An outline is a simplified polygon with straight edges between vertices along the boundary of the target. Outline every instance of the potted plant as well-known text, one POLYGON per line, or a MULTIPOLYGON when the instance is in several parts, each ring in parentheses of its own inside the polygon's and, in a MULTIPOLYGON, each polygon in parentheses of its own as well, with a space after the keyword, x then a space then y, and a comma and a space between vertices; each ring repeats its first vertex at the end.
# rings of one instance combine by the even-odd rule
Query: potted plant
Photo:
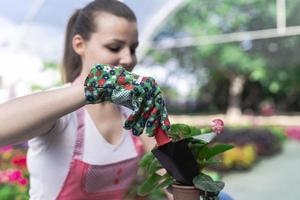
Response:
POLYGON ((151 152, 144 155, 140 162, 140 166, 147 174, 147 176, 143 183, 138 188, 138 194, 142 196, 148 195, 156 190, 171 189, 173 194, 174 200, 197 200, 201 199, 206 200, 217 200, 219 192, 223 189, 224 185, 223 181, 216 181, 209 175, 205 173, 204 169, 208 166, 219 163, 214 157, 219 154, 233 148, 233 145, 229 144, 222 144, 218 143, 214 144, 209 143, 216 134, 222 134, 224 125, 223 121, 219 119, 214 119, 212 127, 206 128, 200 128, 183 124, 173 124, 167 135, 174 141, 178 141, 184 139, 186 140, 191 151, 199 167, 199 174, 193 178, 193 186, 187 186, 179 183, 167 172, 163 174, 159 173, 163 168, 157 159, 151 152))

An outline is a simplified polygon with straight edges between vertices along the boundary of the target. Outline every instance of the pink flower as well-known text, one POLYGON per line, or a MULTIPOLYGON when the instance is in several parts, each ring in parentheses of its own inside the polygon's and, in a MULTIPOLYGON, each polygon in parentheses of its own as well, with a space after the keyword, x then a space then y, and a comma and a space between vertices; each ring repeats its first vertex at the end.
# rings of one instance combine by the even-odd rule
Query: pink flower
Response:
POLYGON ((18 181, 19 184, 23 186, 26 186, 28 184, 28 180, 25 178, 20 178, 18 181))
POLYGON ((5 146, 0 148, 0 153, 9 152, 14 148, 11 146, 5 146))
POLYGON ((8 174, 9 178, 10 183, 11 182, 17 181, 21 178, 19 177, 22 177, 22 172, 19 170, 13 170, 8 174))
POLYGON ((290 138, 295 139, 300 141, 300 127, 290 127, 286 129, 286 135, 290 138))
POLYGON ((212 120, 212 128, 213 132, 215 132, 217 134, 221 134, 224 130, 224 122, 220 119, 216 119, 212 120))
POLYGON ((0 183, 4 183, 5 182, 5 178, 7 178, 3 175, 5 174, 0 171, 0 183))

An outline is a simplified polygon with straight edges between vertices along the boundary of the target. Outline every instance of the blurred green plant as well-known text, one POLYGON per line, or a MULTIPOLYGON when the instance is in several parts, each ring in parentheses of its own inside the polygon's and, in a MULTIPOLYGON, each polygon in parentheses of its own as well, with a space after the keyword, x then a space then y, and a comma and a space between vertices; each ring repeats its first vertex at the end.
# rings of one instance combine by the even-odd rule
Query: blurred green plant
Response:
MULTIPOLYGON (((300 58, 298 55, 300 48, 300 37, 297 36, 257 40, 247 40, 240 42, 233 42, 224 44, 192 46, 158 50, 160 49, 150 50, 148 55, 159 63, 164 64, 171 60, 176 59, 180 67, 189 68, 200 79, 200 75, 205 68, 207 75, 207 81, 201 82, 210 87, 206 88, 199 84, 199 102, 211 102, 207 98, 214 99, 214 103, 210 103, 210 111, 221 111, 225 112, 235 108, 239 111, 253 109, 258 112, 259 102, 270 98, 274 101, 277 110, 286 111, 293 111, 300 110, 300 104, 297 97, 300 95, 300 90, 298 86, 300 83, 300 58), (260 93, 258 95, 253 94, 253 90, 244 90, 246 83, 248 87, 250 83, 256 83, 260 86, 255 91, 260 93), (218 73, 227 81, 225 86, 215 78, 214 73, 218 73), (217 88, 222 86, 222 100, 218 101, 221 90, 217 88), (259 99, 250 98, 246 98, 254 95, 259 99)), ((189 0, 185 5, 167 19, 153 40, 158 41, 168 38, 194 37, 227 33, 259 30, 276 28, 276 1, 248 0, 250 1, 239 0, 235 1, 227 0, 222 1, 214 0, 205 1, 189 0)), ((295 1, 288 1, 287 8, 287 25, 300 25, 300 16, 297 12, 300 8, 299 2, 295 1)), ((207 109, 206 105, 200 105, 198 109, 207 109)))
MULTIPOLYGON (((46 90, 52 87, 57 87, 62 85, 62 81, 58 79, 59 80, 54 80, 51 84, 46 86, 36 83, 31 85, 31 90, 34 91, 41 91, 46 90)), ((54 73, 52 72, 59 74, 59 64, 51 61, 44 61, 43 66, 43 71, 50 74, 50 73, 54 73)))

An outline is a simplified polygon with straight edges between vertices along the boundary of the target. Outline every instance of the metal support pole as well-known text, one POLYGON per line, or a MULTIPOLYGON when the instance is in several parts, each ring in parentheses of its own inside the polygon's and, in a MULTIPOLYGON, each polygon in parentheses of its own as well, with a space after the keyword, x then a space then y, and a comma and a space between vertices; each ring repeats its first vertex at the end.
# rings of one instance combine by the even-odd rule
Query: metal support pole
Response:
POLYGON ((276 0, 276 12, 277 16, 276 14, 277 20, 277 32, 280 34, 284 34, 286 30, 286 0, 276 0))

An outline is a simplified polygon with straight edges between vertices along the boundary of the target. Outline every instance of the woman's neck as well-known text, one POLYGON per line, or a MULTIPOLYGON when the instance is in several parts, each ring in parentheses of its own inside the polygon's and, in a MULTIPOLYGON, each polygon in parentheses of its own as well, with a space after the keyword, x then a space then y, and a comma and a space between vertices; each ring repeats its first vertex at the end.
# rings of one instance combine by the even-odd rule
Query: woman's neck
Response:
POLYGON ((105 103, 87 105, 86 108, 100 134, 104 137, 106 141, 112 144, 118 144, 120 141, 123 131, 123 123, 122 114, 120 111, 119 107, 115 104, 107 102, 105 103))

